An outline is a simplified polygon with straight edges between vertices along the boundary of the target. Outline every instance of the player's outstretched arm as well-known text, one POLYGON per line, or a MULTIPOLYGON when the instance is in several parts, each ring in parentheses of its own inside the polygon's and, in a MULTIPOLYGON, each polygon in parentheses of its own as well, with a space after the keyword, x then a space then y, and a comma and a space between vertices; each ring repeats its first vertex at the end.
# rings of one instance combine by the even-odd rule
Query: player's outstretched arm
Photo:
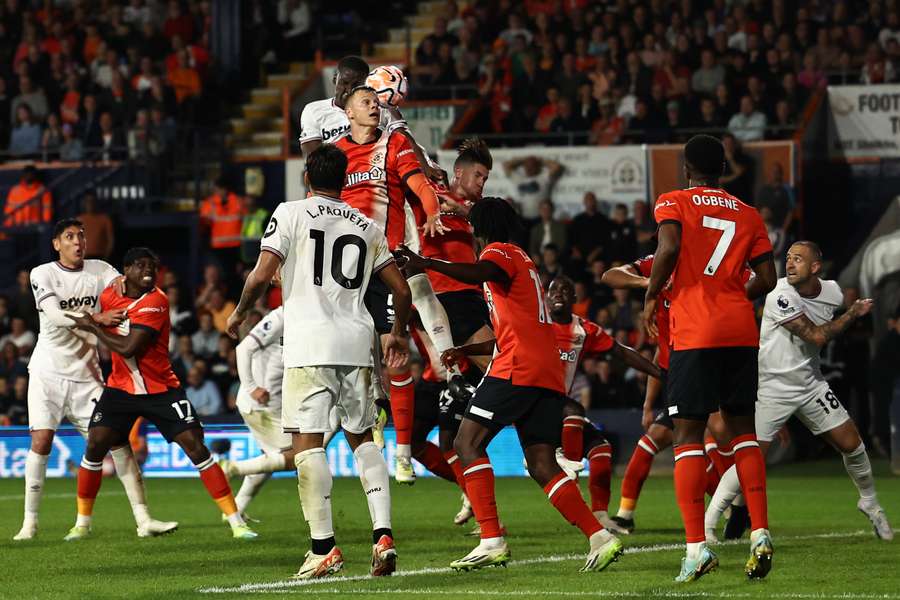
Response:
POLYGON ((658 366, 646 358, 634 349, 621 343, 616 342, 612 350, 612 354, 623 361, 627 365, 644 373, 652 377, 657 378, 661 377, 661 372, 658 366))
POLYGON ((238 375, 241 382, 250 392, 251 397, 261 405, 266 405, 269 401, 269 394, 267 390, 254 380, 252 370, 252 363, 254 355, 261 350, 258 342, 252 337, 248 335, 238 345, 235 350, 238 375))
POLYGON ((69 315, 78 328, 91 332, 112 351, 126 358, 131 358, 144 352, 153 341, 158 332, 152 328, 142 325, 133 325, 128 334, 123 336, 114 333, 110 333, 103 328, 89 315, 82 314, 80 315, 69 315))
POLYGON ((441 223, 440 218, 440 204, 436 194, 433 188, 424 175, 420 173, 416 173, 408 178, 407 185, 412 192, 418 197, 427 216, 426 221, 422 228, 424 232, 427 236, 433 236, 437 234, 443 234, 446 230, 441 223))
POLYGON ((443 364, 448 368, 459 365, 463 358, 469 356, 480 356, 489 355, 493 353, 496 342, 495 338, 462 346, 451 348, 442 353, 440 359, 443 364))
POLYGON ((631 264, 611 268, 602 275, 601 283, 615 289, 646 289, 649 284, 649 278, 641 276, 631 264))
POLYGON ((674 270, 680 253, 681 235, 681 224, 674 222, 663 222, 658 229, 658 243, 645 296, 645 306, 643 316, 646 329, 653 337, 658 334, 655 316, 657 299, 674 270))
POLYGON ((409 130, 405 128, 401 128, 397 131, 407 139, 420 166, 423 172, 427 178, 437 183, 445 185, 449 185, 448 177, 446 172, 438 166, 434 165, 428 158, 424 149, 414 138, 409 130))
POLYGON ((420 256, 405 246, 401 244, 394 253, 401 267, 408 265, 415 269, 429 269, 443 274, 464 283, 479 284, 490 282, 509 284, 509 276, 496 264, 490 261, 481 260, 475 263, 454 263, 420 256))
POLYGON ((836 319, 820 325, 816 325, 804 314, 781 325, 790 332, 805 341, 821 347, 848 329, 853 322, 870 311, 874 301, 870 299, 861 299, 856 301, 845 313, 836 319))
POLYGON ((646 393, 642 410, 642 426, 646 432, 655 420, 654 407, 662 391, 662 384, 661 380, 655 377, 648 378, 646 393))
POLYGON ((264 247, 259 255, 257 263, 246 279, 239 303, 227 320, 227 333, 234 339, 238 339, 238 330, 241 324, 246 318, 249 311, 255 303, 262 295, 277 273, 281 263, 281 258, 264 247))

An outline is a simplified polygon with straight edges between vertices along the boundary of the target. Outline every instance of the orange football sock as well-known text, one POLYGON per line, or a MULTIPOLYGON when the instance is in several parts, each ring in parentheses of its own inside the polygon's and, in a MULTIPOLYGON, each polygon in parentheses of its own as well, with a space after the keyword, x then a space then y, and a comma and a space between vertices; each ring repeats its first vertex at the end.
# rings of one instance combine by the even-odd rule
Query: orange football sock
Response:
POLYGON ((604 529, 583 499, 576 483, 565 474, 561 472, 545 486, 544 490, 552 504, 569 523, 579 528, 588 539, 595 533, 604 529))
POLYGON ((463 474, 463 468, 455 451, 451 450, 444 452, 445 459, 451 468, 455 476, 455 479, 461 490, 465 495, 466 491, 466 487, 465 478, 463 474))
POLYGON ((103 474, 102 471, 102 462, 93 463, 83 458, 77 474, 77 496, 76 500, 77 510, 77 514, 83 516, 91 516, 96 498, 102 483, 103 474))
POLYGON ((768 528, 765 461, 754 433, 735 437, 732 441, 732 445, 737 473, 750 515, 752 529, 768 528))
POLYGON ((705 542, 704 522, 704 494, 707 476, 706 471, 706 459, 703 444, 685 444, 675 448, 675 457, 674 480, 677 503, 681 512, 686 534, 686 542, 691 543, 705 542))
POLYGON ((480 526, 482 539, 501 537, 501 533, 495 495, 495 480, 492 466, 488 457, 478 459, 465 467, 464 473, 466 488, 476 519, 480 526))
POLYGON ((658 450, 652 439, 648 435, 643 435, 638 442, 626 468, 621 487, 620 509, 631 511, 635 509, 642 487, 649 474, 653 461, 658 450))
POLYGON ((607 511, 610 497, 611 487, 611 446, 608 442, 594 447, 588 452, 589 468, 589 489, 591 500, 591 511, 607 511))
POLYGON ((201 479, 210 496, 219 507, 222 513, 227 516, 231 515, 238 512, 237 506, 226 476, 220 467, 211 456, 208 460, 196 466, 199 470, 201 479))
POLYGON ((457 480, 453 470, 438 447, 434 444, 430 442, 425 442, 425 449, 418 460, 430 471, 437 476, 456 484, 457 480))
POLYGON ((414 410, 414 381, 409 370, 397 375, 390 375, 390 403, 392 416, 396 433, 396 441, 398 445, 410 445, 411 441, 414 410))
POLYGON ((584 456, 584 452, 583 431, 585 423, 584 418, 580 416, 569 416, 564 418, 561 439, 562 450, 565 457, 570 460, 580 462, 584 456))

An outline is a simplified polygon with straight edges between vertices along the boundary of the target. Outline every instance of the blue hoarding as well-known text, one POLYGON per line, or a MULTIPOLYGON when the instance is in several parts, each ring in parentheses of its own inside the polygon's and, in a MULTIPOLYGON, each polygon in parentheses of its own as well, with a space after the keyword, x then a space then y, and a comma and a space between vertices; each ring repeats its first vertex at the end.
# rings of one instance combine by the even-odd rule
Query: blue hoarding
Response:
MULTIPOLYGON (((164 438, 151 427, 147 438, 149 454, 143 469, 146 477, 195 477, 197 472, 178 445, 167 443, 164 438)), ((85 448, 84 439, 72 428, 67 426, 60 429, 56 435, 48 465, 47 477, 74 477, 85 448)), ((30 440, 27 427, 0 427, 0 478, 23 477, 30 440)), ((504 428, 491 443, 488 450, 496 476, 528 476, 523 464, 523 455, 514 428, 504 428)), ((233 460, 240 460, 257 456, 262 452, 245 426, 211 426, 204 428, 207 445, 216 440, 226 439, 232 442, 228 457, 233 460)), ((338 434, 328 446, 327 455, 334 477, 358 477, 353 454, 342 434, 338 434)), ((391 427, 385 430, 385 454, 392 476, 394 467, 395 433, 391 427)), ((417 476, 433 476, 420 465, 414 461, 417 476)), ((430 441, 437 443, 438 434, 436 428, 429 436, 430 441)), ((293 472, 276 473, 274 477, 294 477, 293 472)))

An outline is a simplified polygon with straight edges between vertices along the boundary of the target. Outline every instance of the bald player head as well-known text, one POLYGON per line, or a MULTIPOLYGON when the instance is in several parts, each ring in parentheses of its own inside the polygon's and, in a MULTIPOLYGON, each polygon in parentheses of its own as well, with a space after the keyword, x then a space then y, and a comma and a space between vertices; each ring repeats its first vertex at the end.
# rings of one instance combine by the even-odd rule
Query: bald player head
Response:
POLYGON ((813 241, 796 241, 788 250, 786 256, 786 272, 788 283, 794 287, 803 286, 813 279, 818 277, 822 268, 822 253, 818 245, 813 241))

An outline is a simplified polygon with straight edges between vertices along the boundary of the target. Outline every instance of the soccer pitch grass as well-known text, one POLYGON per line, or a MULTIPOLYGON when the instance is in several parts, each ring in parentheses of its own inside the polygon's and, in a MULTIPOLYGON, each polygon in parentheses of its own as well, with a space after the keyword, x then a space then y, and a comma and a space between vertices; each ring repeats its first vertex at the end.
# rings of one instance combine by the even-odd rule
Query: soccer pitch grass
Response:
MULTIPOLYGON (((307 530, 301 515, 294 479, 270 480, 250 507, 260 539, 250 542, 234 541, 198 480, 147 480, 151 510, 156 518, 181 521, 180 529, 169 537, 138 540, 125 494, 117 480, 106 478, 95 508, 94 536, 87 540, 67 544, 61 540, 75 519, 74 480, 49 480, 43 501, 40 536, 32 542, 11 542, 21 520, 22 480, 0 480, 0 569, 0 598, 126 598, 247 597, 263 593, 296 594, 326 598, 356 598, 385 594, 416 598, 528 597, 673 598, 900 598, 900 542, 882 542, 874 537, 868 520, 855 509, 857 494, 838 459, 772 469, 769 482, 770 521, 776 550, 772 573, 763 581, 748 582, 742 569, 748 554, 748 540, 714 547, 720 558, 719 570, 690 585, 674 584, 683 552, 681 526, 670 477, 651 477, 646 483, 636 517, 637 532, 624 538, 627 553, 602 573, 579 573, 588 544, 578 531, 564 522, 535 483, 523 478, 497 480, 497 499, 513 558, 508 568, 492 568, 470 573, 452 573, 447 563, 466 554, 478 540, 462 535, 470 529, 453 526, 452 518, 459 506, 459 490, 442 480, 420 479, 412 488, 393 486, 393 514, 399 571, 392 578, 367 579, 371 542, 369 515, 358 479, 335 479, 333 498, 336 535, 346 561, 343 573, 327 580, 300 582, 290 580, 308 548, 307 530)), ((884 462, 877 463, 876 472, 879 499, 896 526, 900 520, 900 478, 890 476, 884 462)), ((614 482, 613 507, 617 506, 619 477, 614 482)))

